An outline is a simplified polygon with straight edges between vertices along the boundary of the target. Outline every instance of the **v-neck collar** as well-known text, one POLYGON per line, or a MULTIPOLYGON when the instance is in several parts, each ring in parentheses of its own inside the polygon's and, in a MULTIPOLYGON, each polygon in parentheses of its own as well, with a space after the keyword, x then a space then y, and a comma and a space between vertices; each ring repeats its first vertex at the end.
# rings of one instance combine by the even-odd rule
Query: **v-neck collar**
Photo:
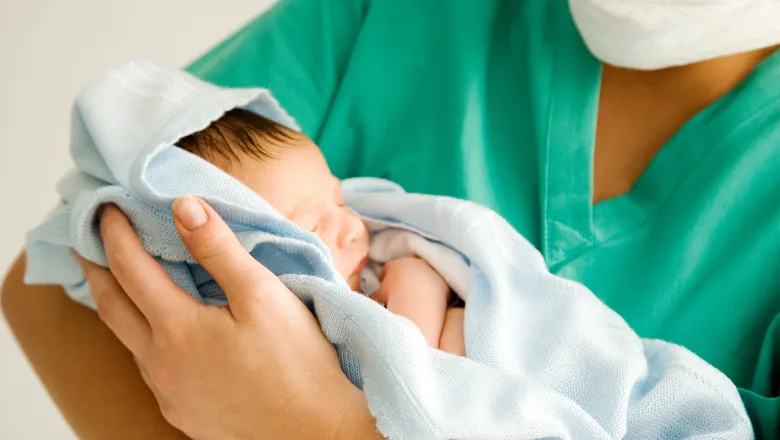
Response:
POLYGON ((569 14, 563 14, 558 23, 560 42, 571 42, 571 44, 559 44, 556 48, 553 71, 553 84, 551 90, 545 154, 540 155, 542 173, 542 251, 549 267, 566 260, 580 249, 594 244, 592 192, 594 148, 601 74, 601 63, 591 55, 585 46, 569 14))
POLYGON ((542 251, 551 269, 585 252, 592 246, 605 243, 642 226, 660 211, 699 163, 726 137, 748 118, 779 98, 780 90, 776 85, 770 90, 767 85, 772 81, 756 81, 759 76, 780 74, 780 51, 771 55, 732 91, 693 117, 656 155, 630 191, 623 195, 593 205, 593 175, 596 129, 601 81, 602 65, 586 48, 570 16, 566 16, 559 23, 562 40, 572 42, 557 46, 545 154, 541 155, 543 175, 542 189, 543 209, 542 251), (763 86, 767 90, 752 90, 763 86))

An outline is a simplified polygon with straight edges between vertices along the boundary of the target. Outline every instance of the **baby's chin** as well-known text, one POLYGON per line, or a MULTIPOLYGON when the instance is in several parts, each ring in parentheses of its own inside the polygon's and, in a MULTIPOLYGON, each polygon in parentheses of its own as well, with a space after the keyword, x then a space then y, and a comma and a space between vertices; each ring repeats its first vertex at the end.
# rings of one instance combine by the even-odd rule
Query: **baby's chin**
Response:
POLYGON ((353 291, 359 291, 360 287, 360 275, 359 273, 355 273, 348 278, 346 280, 348 284, 353 291))

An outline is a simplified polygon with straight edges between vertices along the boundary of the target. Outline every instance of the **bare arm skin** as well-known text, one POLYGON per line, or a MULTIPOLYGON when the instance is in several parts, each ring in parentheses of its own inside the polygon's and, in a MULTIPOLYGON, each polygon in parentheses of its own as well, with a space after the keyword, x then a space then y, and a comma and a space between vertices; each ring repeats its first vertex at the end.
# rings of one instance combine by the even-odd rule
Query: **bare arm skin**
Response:
POLYGON ((25 256, 23 252, 12 266, 5 279, 1 290, 2 309, 13 332, 33 367, 57 405, 79 438, 86 440, 153 438, 163 440, 180 440, 188 438, 165 421, 151 392, 142 380, 130 353, 100 320, 95 312, 69 299, 59 286, 45 285, 28 286, 23 283, 25 256))

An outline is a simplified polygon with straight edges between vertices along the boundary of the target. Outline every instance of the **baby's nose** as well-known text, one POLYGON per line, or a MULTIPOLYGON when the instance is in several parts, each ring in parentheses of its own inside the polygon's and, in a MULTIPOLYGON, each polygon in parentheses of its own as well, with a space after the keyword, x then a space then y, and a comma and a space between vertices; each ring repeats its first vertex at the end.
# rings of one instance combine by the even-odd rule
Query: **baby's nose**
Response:
POLYGON ((360 218, 352 214, 348 214, 344 216, 344 220, 339 238, 339 247, 347 247, 357 242, 363 234, 365 226, 360 218))

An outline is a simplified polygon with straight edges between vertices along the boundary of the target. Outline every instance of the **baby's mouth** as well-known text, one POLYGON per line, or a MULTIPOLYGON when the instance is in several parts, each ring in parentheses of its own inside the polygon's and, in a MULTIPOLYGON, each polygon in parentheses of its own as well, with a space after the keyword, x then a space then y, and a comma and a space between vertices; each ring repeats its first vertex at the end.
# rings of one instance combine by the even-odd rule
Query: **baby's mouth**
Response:
POLYGON ((354 270, 352 274, 352 276, 356 276, 354 275, 360 276, 361 271, 364 269, 367 263, 368 259, 368 257, 367 256, 362 259, 358 263, 354 270))
POLYGON ((351 275, 346 279, 351 288, 356 291, 360 289, 361 274, 362 270, 363 270, 367 263, 367 257, 364 257, 356 266, 351 275))

